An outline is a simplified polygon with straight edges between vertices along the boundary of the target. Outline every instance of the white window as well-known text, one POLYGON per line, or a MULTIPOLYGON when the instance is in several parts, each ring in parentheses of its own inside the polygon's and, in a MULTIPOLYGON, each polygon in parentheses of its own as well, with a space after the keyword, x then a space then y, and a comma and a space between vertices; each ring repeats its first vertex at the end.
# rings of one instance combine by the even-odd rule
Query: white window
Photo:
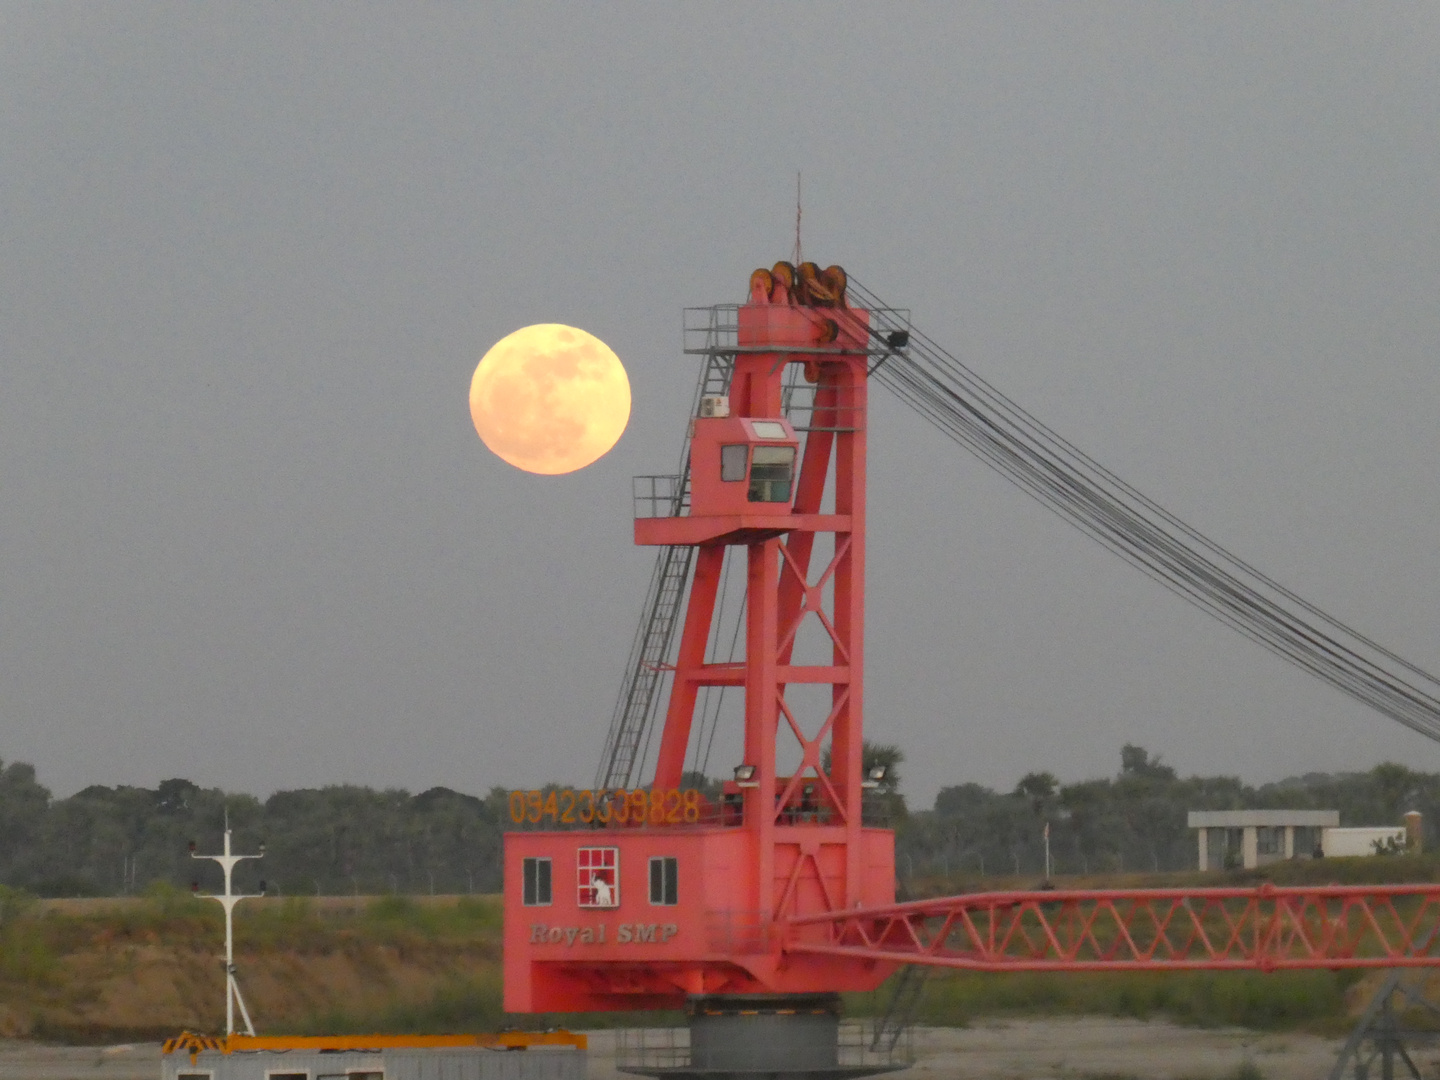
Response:
POLYGON ((523 894, 522 901, 524 906, 549 906, 552 902, 552 860, 548 858, 526 858, 522 860, 523 894))
POLYGON ((736 482, 745 480, 748 461, 749 447, 745 444, 733 444, 721 446, 721 480, 725 482, 736 482))
POLYGON ((678 858, 671 857, 652 857, 649 861, 649 882, 650 904, 654 906, 673 906, 678 904, 678 858))
POLYGON ((617 908, 620 902, 618 847, 580 847, 577 852, 577 865, 578 905, 582 908, 600 909, 617 908))

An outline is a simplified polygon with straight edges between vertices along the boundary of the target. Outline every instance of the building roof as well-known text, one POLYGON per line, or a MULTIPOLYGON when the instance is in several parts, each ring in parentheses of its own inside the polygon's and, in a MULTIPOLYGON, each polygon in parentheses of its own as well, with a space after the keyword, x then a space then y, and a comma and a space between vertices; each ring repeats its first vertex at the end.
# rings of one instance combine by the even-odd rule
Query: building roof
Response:
POLYGON ((1233 828, 1256 827, 1337 827, 1339 823, 1339 810, 1310 810, 1273 809, 1269 810, 1193 811, 1188 814, 1188 828, 1233 828))
POLYGON ((235 1052, 307 1050, 325 1052, 353 1050, 482 1048, 511 1050, 544 1047, 571 1047, 582 1050, 587 1049, 587 1036, 562 1029, 553 1029, 545 1032, 506 1031, 497 1033, 452 1035, 384 1035, 292 1036, 249 1036, 237 1033, 227 1036, 208 1036, 187 1032, 166 1041, 161 1049, 164 1054, 189 1053, 192 1058, 203 1051, 235 1052))

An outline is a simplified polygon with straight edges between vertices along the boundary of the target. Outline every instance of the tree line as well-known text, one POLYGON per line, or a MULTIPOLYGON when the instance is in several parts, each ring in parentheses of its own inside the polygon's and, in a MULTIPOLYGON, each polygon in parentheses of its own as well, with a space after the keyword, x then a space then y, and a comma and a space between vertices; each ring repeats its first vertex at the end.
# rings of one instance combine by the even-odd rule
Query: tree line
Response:
POLYGON ((255 891, 263 880, 269 892, 285 895, 408 893, 464 894, 499 891, 501 836, 509 822, 505 791, 497 789, 482 798, 439 787, 420 793, 346 785, 278 792, 265 799, 201 787, 183 778, 164 781, 156 788, 91 786, 65 799, 54 799, 27 763, 12 763, 0 770, 0 883, 46 896, 132 895, 156 881, 208 891, 223 886, 217 864, 189 858, 192 840, 201 854, 219 853, 228 819, 236 852, 252 853, 265 843, 264 859, 240 863, 235 872, 236 890, 255 891))
MULTIPOLYGON (((106 896, 134 894, 156 881, 208 890, 220 887, 219 868, 188 857, 191 840, 202 853, 218 852, 227 818, 237 851, 252 852, 265 843, 265 859, 239 864, 236 888, 289 895, 458 894, 499 891, 502 833, 512 827, 507 791, 497 788, 480 797, 438 787, 420 793, 346 785, 278 792, 263 800, 175 779, 154 788, 93 786, 57 800, 26 763, 0 763, 0 884, 47 896, 106 896)), ((1139 746, 1124 746, 1115 776, 1063 785, 1049 772, 1029 773, 1009 792, 967 782, 941 789, 930 810, 908 810, 901 789, 902 754, 893 746, 866 747, 866 763, 887 765, 879 793, 897 833, 897 861, 900 878, 1043 875, 1046 827, 1055 874, 1182 870, 1196 867, 1195 834, 1186 827, 1187 811, 1259 808, 1337 809, 1344 825, 1397 824, 1405 810, 1420 809, 1431 837, 1440 814, 1440 776, 1385 763, 1362 773, 1312 774, 1251 787, 1232 777, 1182 777, 1139 746)), ((714 792, 718 784, 691 776, 687 782, 714 792)))
POLYGON ((1432 843, 1440 807, 1440 774, 1421 773, 1389 762, 1364 772, 1332 774, 1313 773, 1251 787, 1235 777, 1179 777, 1174 769, 1140 746, 1125 745, 1116 776, 1063 785, 1050 772, 1027 773, 1010 792, 999 792, 971 783, 943 788, 930 811, 911 813, 896 842, 902 876, 1042 875, 1045 870, 1045 836, 1048 828, 1051 864, 1055 875, 1196 870, 1198 861, 1196 833, 1187 827, 1187 813, 1193 810, 1285 809, 1338 809, 1342 826, 1399 825, 1406 810, 1419 810, 1432 843))

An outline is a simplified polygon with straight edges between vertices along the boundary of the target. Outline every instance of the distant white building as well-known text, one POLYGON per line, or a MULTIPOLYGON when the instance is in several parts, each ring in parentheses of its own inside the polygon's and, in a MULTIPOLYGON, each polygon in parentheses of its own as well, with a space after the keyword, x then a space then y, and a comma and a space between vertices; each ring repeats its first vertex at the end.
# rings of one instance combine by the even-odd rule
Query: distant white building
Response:
POLYGON ((1311 857, 1322 844, 1323 830, 1339 826, 1339 812, 1334 810, 1243 810, 1239 811, 1191 811, 1188 816, 1189 827, 1198 830, 1199 869, 1216 870, 1240 866, 1249 869, 1298 856, 1311 857))
POLYGON ((1234 866, 1250 869, 1286 859, 1323 856, 1337 857, 1371 855, 1389 845, 1419 852, 1421 845, 1421 815, 1414 811, 1406 814, 1404 826, 1340 828, 1338 810, 1242 810, 1238 811, 1190 811, 1187 825, 1198 831, 1198 863, 1200 870, 1216 870, 1234 866))

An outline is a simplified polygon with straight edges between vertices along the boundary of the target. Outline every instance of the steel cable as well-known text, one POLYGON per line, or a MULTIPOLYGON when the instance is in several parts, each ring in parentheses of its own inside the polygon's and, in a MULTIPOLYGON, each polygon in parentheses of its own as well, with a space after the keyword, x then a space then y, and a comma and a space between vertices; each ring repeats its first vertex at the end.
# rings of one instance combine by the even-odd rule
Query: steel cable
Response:
MULTIPOLYGON (((1050 429, 921 332, 911 330, 908 347, 894 352, 873 370, 875 379, 952 439, 1077 528, 1181 597, 1297 666, 1417 732, 1440 741, 1440 680, 1295 594, 1164 509, 1050 429)), ((889 307, 851 278, 849 291, 858 306, 873 310, 889 307)))

